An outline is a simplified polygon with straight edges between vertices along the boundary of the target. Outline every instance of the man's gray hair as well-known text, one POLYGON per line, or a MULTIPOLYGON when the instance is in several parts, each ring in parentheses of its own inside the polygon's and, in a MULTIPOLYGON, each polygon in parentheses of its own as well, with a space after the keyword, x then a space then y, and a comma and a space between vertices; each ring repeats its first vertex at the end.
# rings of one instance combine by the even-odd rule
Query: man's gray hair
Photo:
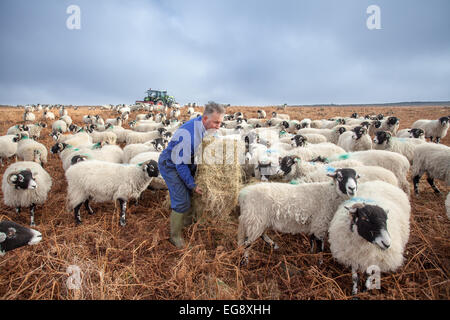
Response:
POLYGON ((210 115, 215 112, 220 114, 224 114, 225 112, 225 108, 222 104, 218 104, 218 103, 210 101, 205 105, 205 109, 203 113, 203 115, 210 115))

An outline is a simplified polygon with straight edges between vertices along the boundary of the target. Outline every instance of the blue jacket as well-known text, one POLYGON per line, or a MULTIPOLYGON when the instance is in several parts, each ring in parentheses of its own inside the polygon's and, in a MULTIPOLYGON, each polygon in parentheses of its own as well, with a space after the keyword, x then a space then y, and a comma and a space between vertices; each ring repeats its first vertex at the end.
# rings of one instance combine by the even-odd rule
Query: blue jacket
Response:
POLYGON ((193 177, 191 171, 194 167, 194 158, 195 152, 202 141, 206 130, 202 122, 202 116, 198 117, 188 121, 176 130, 166 149, 161 152, 159 162, 164 164, 168 167, 176 168, 179 175, 187 187, 192 190, 196 187, 196 185, 193 177))

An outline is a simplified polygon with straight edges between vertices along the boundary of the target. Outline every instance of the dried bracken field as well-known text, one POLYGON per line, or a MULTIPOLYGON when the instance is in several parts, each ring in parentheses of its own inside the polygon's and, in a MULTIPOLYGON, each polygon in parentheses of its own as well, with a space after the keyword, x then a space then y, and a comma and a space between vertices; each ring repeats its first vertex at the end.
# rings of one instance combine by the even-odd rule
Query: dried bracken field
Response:
MULTIPOLYGON (((184 235, 189 247, 179 250, 169 243, 169 208, 165 205, 166 191, 145 191, 138 207, 130 203, 127 213, 127 226, 119 227, 119 206, 112 203, 92 204, 96 215, 90 216, 82 209, 83 224, 75 226, 72 212, 68 212, 65 207, 67 185, 59 156, 50 154, 46 168, 54 182, 47 202, 36 210, 36 229, 42 233, 43 239, 38 245, 24 247, 8 253, 0 259, 0 299, 284 299, 351 299, 351 271, 334 261, 326 244, 322 265, 318 264, 318 254, 311 254, 307 236, 281 234, 271 231, 267 234, 281 246, 276 252, 260 240, 253 245, 247 267, 239 267, 242 250, 237 248, 237 219, 239 212, 237 208, 228 221, 199 223, 186 227, 184 235), (80 270, 81 284, 79 289, 69 289, 76 270, 80 270)), ((437 196, 423 178, 420 185, 420 196, 416 198, 411 187, 411 232, 405 253, 405 263, 396 273, 382 274, 381 289, 357 294, 362 299, 450 299, 450 242, 449 238, 450 224, 445 212, 444 201, 450 188, 437 181, 442 194, 437 196)), ((407 128, 417 119, 435 119, 450 114, 450 107, 435 106, 423 107, 352 107, 289 107, 284 111, 294 119, 310 118, 317 119, 351 115, 354 111, 361 115, 372 113, 397 116, 400 120, 400 129, 407 128)), ((22 121, 23 109, 0 107, 0 134, 4 135, 9 127, 22 121)), ((29 210, 24 210, 18 216, 12 208, 4 206, 1 193, 0 220, 12 220, 23 225, 29 225, 29 210)), ((92 110, 82 107, 77 110, 67 109, 75 123, 81 124, 83 115, 101 113, 105 119, 115 116, 115 112, 92 110)), ((226 112, 243 111, 247 117, 256 117, 258 107, 231 106, 226 112)), ((40 140, 49 150, 54 143, 50 135, 51 125, 42 131, 40 140)), ((450 134, 440 142, 450 146, 450 134)), ((275 109, 265 108, 268 115, 275 109)), ((6 165, 0 168, 2 178, 6 165)), ((35 112, 38 120, 43 112, 35 112)), ((182 115, 186 115, 186 108, 182 108, 182 115)))

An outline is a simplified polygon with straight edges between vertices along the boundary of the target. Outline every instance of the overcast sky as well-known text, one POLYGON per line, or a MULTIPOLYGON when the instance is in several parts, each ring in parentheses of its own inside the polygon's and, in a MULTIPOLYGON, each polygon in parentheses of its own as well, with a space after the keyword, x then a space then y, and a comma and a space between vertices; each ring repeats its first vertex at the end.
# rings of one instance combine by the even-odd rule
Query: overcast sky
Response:
POLYGON ((385 102, 450 100, 450 0, 417 1, 413 0, 294 0, 290 1, 248 0, 178 0, 130 1, 106 0, 84 1, 44 0, 40 1, 18 0, 0 0, 0 104, 57 103, 82 105, 130 103, 143 98, 148 88, 166 89, 182 104, 190 102, 204 103, 210 100, 235 105, 380 103, 385 102), (366 23, 371 14, 365 13, 369 5, 380 6, 381 29, 369 30, 366 23), (66 23, 71 15, 65 12, 70 5, 78 5, 81 11, 79 30, 68 30, 66 23))

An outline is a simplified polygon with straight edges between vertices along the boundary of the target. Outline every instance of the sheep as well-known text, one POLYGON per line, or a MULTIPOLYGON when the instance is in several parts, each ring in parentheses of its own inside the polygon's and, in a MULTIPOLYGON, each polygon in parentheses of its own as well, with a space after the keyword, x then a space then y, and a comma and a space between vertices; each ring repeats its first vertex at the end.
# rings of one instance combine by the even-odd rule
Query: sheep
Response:
MULTIPOLYGON (((386 131, 390 131, 394 136, 397 132, 399 127, 399 119, 396 117, 389 117, 385 120, 381 121, 381 125, 379 129, 379 130, 386 131)), ((415 127, 414 124, 413 127, 415 127)))
POLYGON ((410 129, 403 129, 398 131, 396 135, 397 138, 413 138, 425 140, 425 137, 423 129, 417 128, 414 128, 410 129))
POLYGON ((68 131, 68 127, 66 122, 62 120, 56 120, 52 125, 52 131, 59 131, 60 133, 64 133, 68 131))
POLYGON ((445 116, 435 120, 418 120, 412 124, 412 128, 418 128, 423 129, 425 133, 425 138, 429 138, 432 143, 435 138, 434 142, 439 143, 441 138, 443 138, 446 136, 449 126, 449 122, 450 118, 445 116))
POLYGON ((65 115, 61 117, 60 116, 60 120, 64 120, 62 121, 66 122, 67 126, 70 126, 72 123, 73 122, 70 116, 66 115, 65 115))
POLYGON ((28 207, 30 208, 31 221, 30 225, 35 226, 34 217, 36 206, 44 203, 47 199, 48 192, 50 191, 52 184, 52 180, 49 174, 37 163, 29 161, 21 161, 12 164, 7 168, 3 176, 2 185, 3 196, 5 205, 16 209, 16 213, 20 213, 21 208, 28 207))
POLYGON ((257 117, 258 119, 262 119, 266 118, 266 112, 263 110, 259 109, 258 111, 257 109, 257 117))
MULTIPOLYGON (((411 209, 408 197, 403 191, 396 187, 382 181, 370 181, 359 185, 357 197, 340 205, 330 223, 328 240, 333 258, 347 267, 351 267, 353 284, 352 295, 356 295, 358 291, 358 272, 362 271, 371 274, 374 266, 381 272, 395 271, 402 265, 404 260, 403 253, 409 238, 410 228, 409 222, 411 209)), ((366 288, 369 290, 370 278, 366 282, 366 288)))
POLYGON ((287 114, 279 114, 276 112, 272 112, 272 119, 276 118, 284 120, 290 120, 290 116, 287 114))
POLYGON ((311 128, 311 121, 312 123, 311 119, 307 118, 306 118, 300 121, 300 127, 303 128, 311 128))
POLYGON ((3 256, 7 252, 18 248, 23 246, 30 245, 34 245, 38 243, 42 240, 42 234, 36 230, 22 226, 14 222, 10 221, 0 221, 0 256, 3 256))
POLYGON ((6 135, 4 136, 0 136, 0 163, 2 167, 3 165, 3 160, 7 160, 6 161, 15 155, 16 155, 18 145, 17 140, 15 135, 6 135))
POLYGON ((347 131, 341 134, 338 140, 337 145, 341 147, 348 152, 361 151, 368 150, 372 149, 372 142, 371 138, 368 134, 366 127, 357 126, 351 131, 347 131))
POLYGON ((399 153, 405 156, 412 165, 414 151, 417 146, 421 144, 426 143, 425 140, 418 139, 404 138, 400 138, 392 137, 391 132, 382 131, 378 131, 374 139, 374 149, 380 150, 384 150, 399 153))
POLYGON ((245 247, 244 257, 240 264, 246 264, 248 260, 248 250, 252 243, 261 237, 274 248, 279 248, 264 232, 270 228, 283 233, 306 233, 310 235, 311 245, 314 250, 314 241, 319 244, 323 252, 323 239, 325 238, 329 222, 340 203, 356 195, 358 177, 354 169, 338 169, 328 175, 333 179, 333 183, 327 182, 295 185, 283 183, 257 183, 243 188, 239 194, 240 213, 238 231, 238 245, 245 247), (320 201, 321 205, 317 206, 320 201))
POLYGON ((92 124, 93 124, 94 120, 94 117, 90 115, 84 115, 82 119, 83 123, 87 125, 92 124))
POLYGON ((325 160, 333 166, 333 161, 348 159, 360 161, 367 166, 380 166, 393 172, 397 178, 401 189, 409 196, 410 194, 410 186, 408 180, 406 179, 410 166, 408 159, 404 156, 398 153, 382 150, 373 150, 359 151, 331 157, 325 160))
POLYGON ((295 146, 300 146, 306 142, 310 143, 311 144, 316 144, 323 143, 327 142, 327 138, 324 136, 320 134, 302 134, 300 135, 298 134, 294 136, 291 139, 292 142, 295 143, 295 146))
POLYGON ((89 204, 90 200, 97 202, 115 201, 118 200, 120 204, 120 216, 119 223, 122 227, 126 225, 126 211, 127 201, 131 198, 138 198, 142 192, 146 189, 153 178, 158 176, 159 172, 157 162, 152 160, 136 165, 126 165, 95 160, 91 161, 83 161, 68 168, 65 174, 68 184, 67 194, 69 210, 73 210, 76 223, 80 225, 81 221, 80 208, 84 204, 90 215, 95 214, 89 204))
POLYGON ((62 165, 64 172, 70 167, 72 158, 77 155, 82 156, 87 160, 96 160, 113 163, 123 163, 123 150, 119 146, 115 145, 107 145, 95 144, 90 147, 74 148, 70 149, 73 151, 62 157, 62 165))
POLYGON ((364 166, 361 162, 353 160, 345 160, 334 162, 332 166, 311 162, 306 162, 296 157, 288 156, 281 159, 280 164, 280 169, 285 179, 283 180, 289 180, 293 183, 300 183, 323 182, 328 180, 327 173, 334 172, 337 168, 350 167, 356 170, 360 176, 360 183, 368 181, 379 180, 384 181, 398 187, 398 180, 394 174, 390 170, 377 166, 364 166))
POLYGON ((336 144, 338 143, 339 136, 346 131, 347 131, 347 128, 343 126, 337 126, 332 129, 323 129, 307 128, 298 130, 297 134, 309 134, 311 133, 316 134, 320 134, 326 137, 328 142, 330 142, 336 144))
POLYGON ((42 130, 42 129, 47 127, 47 124, 45 123, 38 123, 36 124, 28 125, 29 131, 29 136, 33 138, 34 139, 40 138, 40 134, 42 130))
POLYGON ((104 131, 100 132, 89 129, 88 131, 87 129, 87 133, 92 139, 92 143, 104 142, 112 145, 117 143, 117 135, 113 132, 108 131, 104 131))
POLYGON ((125 141, 127 145, 129 144, 144 143, 148 141, 154 140, 158 138, 162 137, 163 133, 167 131, 165 128, 159 128, 158 130, 147 132, 132 132, 127 135, 125 141))
POLYGON ((124 154, 123 161, 125 163, 129 163, 129 160, 133 158, 135 156, 139 154, 144 152, 153 151, 153 146, 148 144, 149 143, 139 143, 137 144, 130 144, 125 146, 123 150, 124 154))
POLYGON ((24 113, 23 117, 23 121, 26 122, 31 122, 35 121, 36 118, 34 114, 31 112, 27 110, 24 113))
POLYGON ((420 179, 424 173, 427 173, 427 181, 433 189, 435 193, 440 193, 440 190, 434 185, 434 179, 442 180, 448 187, 450 184, 450 147, 443 145, 426 143, 420 145, 415 148, 413 158, 413 164, 411 168, 411 176, 413 177, 414 191, 417 196, 419 192, 418 187, 420 179))
POLYGON ((318 126, 319 129, 331 129, 338 125, 345 125, 346 123, 345 119, 339 118, 335 120, 321 120, 321 124, 319 128, 318 126))
POLYGON ((15 138, 18 143, 16 155, 17 155, 18 159, 25 161, 32 161, 36 160, 36 155, 35 150, 39 151, 40 155, 38 160, 42 167, 47 163, 47 158, 48 154, 47 149, 44 145, 31 139, 26 136, 20 136, 15 138))
POLYGON ((187 115, 191 115, 194 114, 195 111, 193 107, 189 106, 187 110, 187 115))
POLYGON ((26 133, 29 135, 29 129, 28 125, 23 125, 24 124, 20 125, 16 125, 9 128, 8 129, 6 135, 15 135, 19 134, 26 133))
POLYGON ((159 123, 155 122, 143 122, 141 121, 137 123, 136 124, 133 129, 137 132, 148 132, 156 130, 160 128, 164 127, 164 124, 160 122, 159 123))
POLYGON ((53 113, 49 111, 44 111, 42 118, 44 121, 51 120, 55 120, 55 116, 54 113, 53 113))
POLYGON ((123 123, 123 121, 121 117, 117 117, 113 119, 109 118, 111 119, 106 119, 105 124, 110 124, 114 126, 121 127, 123 123))

